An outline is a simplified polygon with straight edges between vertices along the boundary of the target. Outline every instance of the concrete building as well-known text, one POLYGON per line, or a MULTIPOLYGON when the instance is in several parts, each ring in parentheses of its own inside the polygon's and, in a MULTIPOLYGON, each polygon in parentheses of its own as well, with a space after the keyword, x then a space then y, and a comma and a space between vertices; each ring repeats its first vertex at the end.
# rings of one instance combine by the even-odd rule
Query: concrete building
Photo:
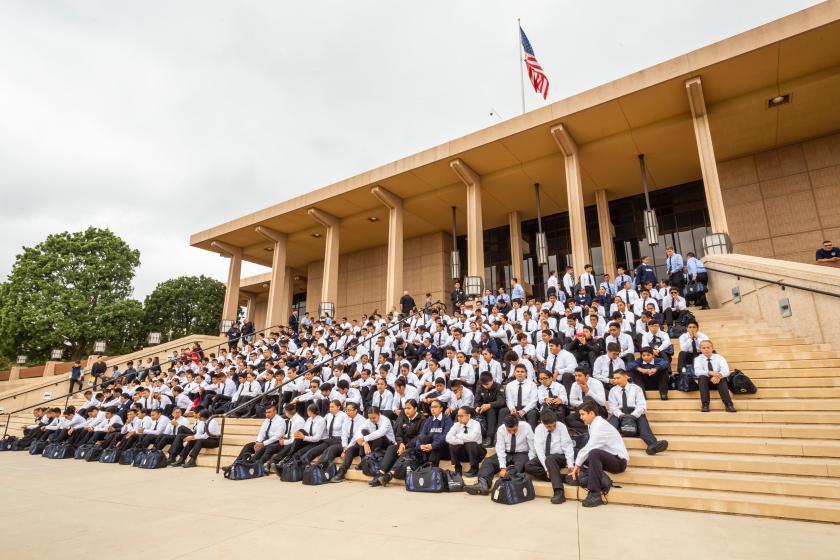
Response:
POLYGON ((219 253, 231 260, 223 319, 235 318, 237 306, 245 304, 257 328, 286 322, 292 305, 316 314, 321 303, 332 303, 339 317, 392 309, 405 289, 421 302, 424 291, 447 302, 452 283, 451 251, 457 248, 462 262, 457 276, 480 276, 488 287, 508 286, 510 276, 518 277, 540 296, 549 270, 592 263, 597 274, 635 265, 647 253, 662 272, 666 244, 702 255, 702 239, 710 233, 729 233, 735 253, 809 263, 823 238, 840 240, 840 1, 829 1, 496 125, 193 235, 190 245, 219 253), (639 154, 644 154, 652 207, 658 215, 659 245, 649 247, 645 235, 639 154), (548 263, 538 264, 536 242, 538 227, 534 184, 539 184, 542 227, 547 239, 548 263), (271 273, 240 280, 242 259, 271 267, 271 273), (457 225, 453 242, 453 207, 457 225))

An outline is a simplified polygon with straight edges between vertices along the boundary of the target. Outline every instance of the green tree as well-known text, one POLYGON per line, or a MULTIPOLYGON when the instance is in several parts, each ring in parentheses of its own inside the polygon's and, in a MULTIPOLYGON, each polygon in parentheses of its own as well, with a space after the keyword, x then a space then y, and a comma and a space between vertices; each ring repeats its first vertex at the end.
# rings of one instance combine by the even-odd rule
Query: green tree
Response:
POLYGON ((225 286, 222 282, 203 276, 183 276, 160 283, 151 294, 147 296, 144 303, 146 327, 149 331, 161 332, 164 337, 178 338, 192 334, 217 334, 225 295, 225 286))
POLYGON ((140 262, 140 253, 110 231, 91 227, 82 232, 51 234, 46 240, 32 248, 24 247, 22 253, 18 255, 6 282, 0 286, 0 354, 10 358, 19 353, 28 355, 31 362, 48 359, 52 347, 64 347, 74 358, 91 352, 94 340, 107 340, 107 353, 114 355, 134 350, 141 340, 142 308, 140 303, 130 299, 132 291, 131 281, 140 262))

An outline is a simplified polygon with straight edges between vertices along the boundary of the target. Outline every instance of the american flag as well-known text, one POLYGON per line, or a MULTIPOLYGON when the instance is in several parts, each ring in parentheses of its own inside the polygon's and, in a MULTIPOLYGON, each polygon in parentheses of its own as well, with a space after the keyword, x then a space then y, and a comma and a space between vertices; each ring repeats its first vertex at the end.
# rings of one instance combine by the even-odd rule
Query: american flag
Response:
POLYGON ((525 54, 524 62, 528 70, 529 78, 536 92, 541 93, 546 100, 549 87, 549 81, 543 70, 536 59, 533 49, 526 35, 520 26, 521 43, 525 54))

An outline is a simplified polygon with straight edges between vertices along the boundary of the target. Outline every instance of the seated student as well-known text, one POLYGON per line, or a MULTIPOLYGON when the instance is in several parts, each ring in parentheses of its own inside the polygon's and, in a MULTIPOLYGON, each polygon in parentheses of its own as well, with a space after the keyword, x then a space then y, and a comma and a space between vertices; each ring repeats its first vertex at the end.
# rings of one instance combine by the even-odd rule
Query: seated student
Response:
POLYGON ((67 440, 73 446, 83 434, 83 427, 85 423, 85 419, 81 415, 77 414, 75 407, 71 405, 64 410, 63 416, 59 421, 58 428, 49 440, 52 443, 61 443, 67 440))
POLYGON ((610 423, 599 415, 598 408, 594 402, 586 402, 581 405, 579 412, 581 420, 589 427, 589 436, 588 441, 584 447, 580 449, 571 472, 572 480, 578 480, 582 466, 588 466, 587 497, 582 503, 583 507, 595 507, 607 504, 603 499, 602 475, 604 471, 616 474, 624 472, 627 467, 629 456, 622 437, 610 423))
POLYGON ((423 425, 415 441, 415 449, 419 460, 424 463, 431 462, 434 466, 438 466, 441 459, 448 459, 448 453, 445 438, 453 423, 451 418, 445 414, 445 405, 442 401, 435 399, 429 405, 430 413, 423 425))
POLYGON ((627 333, 621 332, 621 326, 616 322, 611 322, 608 327, 609 334, 604 339, 607 346, 612 343, 618 344, 620 348, 620 357, 626 364, 635 359, 635 347, 631 336, 627 333))
POLYGON ((159 409, 154 409, 150 412, 151 426, 143 431, 143 433, 138 442, 137 447, 141 449, 145 449, 156 443, 159 436, 163 435, 170 421, 168 417, 162 414, 162 409, 158 408, 159 409))
POLYGON ((479 374, 479 386, 475 395, 476 418, 483 426, 484 438, 482 444, 485 448, 493 445, 493 438, 497 428, 506 413, 505 395, 503 386, 494 380, 493 376, 488 370, 479 374))
POLYGON ((468 462, 470 467, 464 476, 472 477, 477 475, 480 464, 487 454, 485 448, 481 445, 482 441, 481 427, 477 421, 473 419, 474 411, 471 407, 463 406, 457 410, 457 420, 446 434, 445 439, 449 449, 449 453, 455 472, 462 472, 461 462, 468 462))
POLYGON ((387 485, 393 477, 393 468, 398 458, 408 453, 416 457, 416 442, 425 421, 424 417, 419 412, 419 405, 415 399, 408 399, 404 404, 402 412, 395 424, 395 443, 388 446, 380 465, 379 475, 374 477, 368 484, 373 487, 387 485))
POLYGON ((105 409, 103 420, 95 427, 92 435, 87 441, 88 444, 96 444, 100 442, 105 446, 104 440, 112 433, 119 434, 123 421, 117 413, 117 408, 113 406, 105 409))
POLYGON ((105 448, 118 448, 120 442, 126 434, 134 431, 136 424, 136 411, 133 409, 129 409, 126 413, 126 419, 118 428, 114 425, 114 429, 110 429, 103 439, 101 444, 105 448))
POLYGON ((345 415, 341 429, 340 441, 329 445, 318 458, 317 462, 321 463, 332 462, 337 456, 343 459, 346 451, 357 439, 363 435, 361 430, 365 429, 366 422, 363 416, 358 413, 358 406, 354 403, 348 403, 345 407, 345 415))
POLYGON ((322 456, 323 453, 332 446, 341 444, 341 438, 342 428, 346 418, 346 414, 342 410, 342 405, 341 401, 337 399, 329 401, 328 412, 324 417, 324 430, 323 439, 313 446, 306 450, 300 455, 305 462, 310 462, 317 457, 322 456))
POLYGON ((678 371, 682 372, 687 365, 693 365, 695 358, 700 355, 700 344, 709 338, 705 334, 699 331, 699 324, 693 320, 688 322, 686 326, 687 332, 683 334, 679 337, 680 349, 681 350, 678 356, 678 371))
POLYGON ((394 383, 394 395, 392 411, 396 420, 403 412, 405 404, 408 400, 413 400, 417 402, 419 398, 419 391, 415 386, 407 382, 406 378, 398 377, 394 383))
POLYGON ((377 407, 371 406, 367 412, 368 420, 362 423, 361 435, 348 447, 344 451, 342 464, 338 469, 335 476, 330 482, 342 482, 355 456, 364 456, 372 453, 377 450, 385 451, 389 445, 395 443, 395 438, 391 421, 381 413, 377 407))
POLYGON ((549 373, 552 378, 557 380, 565 387, 567 392, 574 381, 574 370, 578 365, 578 361, 571 352, 563 348, 562 341, 558 338, 552 338, 549 343, 549 353, 546 358, 545 363, 545 370, 549 373))
POLYGON ((497 472, 501 477, 506 476, 509 470, 522 473, 527 462, 536 456, 533 431, 528 423, 511 414, 504 419, 503 425, 498 428, 496 435, 495 454, 484 459, 479 468, 476 483, 464 487, 465 491, 472 495, 488 495, 492 484, 493 477, 497 472))
POLYGON ((446 387, 446 382, 443 377, 439 377, 434 380, 434 389, 420 395, 421 405, 425 410, 430 410, 431 404, 436 400, 442 403, 445 409, 448 408, 454 399, 454 395, 451 390, 446 387))
POLYGON ((142 434, 141 430, 143 426, 146 417, 145 410, 137 406, 130 409, 135 413, 130 422, 124 424, 122 432, 117 441, 115 447, 120 450, 125 450, 133 447, 142 434))
POLYGON ((612 373, 617 369, 624 369, 626 365, 623 360, 619 357, 620 353, 620 346, 616 343, 609 343, 606 348, 606 354, 598 357, 595 361, 592 371, 592 377, 596 379, 606 386, 612 385, 612 373))
POLYGON ((456 355, 457 362, 451 367, 449 378, 450 382, 457 379, 462 381, 466 386, 471 387, 475 385, 475 371, 467 359, 468 355, 463 352, 458 352, 456 355))
POLYGON ((562 417, 558 416, 553 410, 546 409, 541 412, 541 421, 534 433, 534 446, 536 457, 531 459, 524 467, 525 472, 536 478, 551 482, 553 490, 551 504, 561 504, 565 502, 562 468, 573 465, 574 453, 574 443, 571 439, 562 417))
POLYGON ((103 397, 102 393, 97 393, 96 395, 90 390, 86 390, 84 393, 85 400, 86 402, 79 408, 78 412, 83 418, 87 418, 87 413, 89 409, 95 406, 98 407, 101 403, 103 397))
MULTIPOLYGON (((259 383, 256 379, 256 374, 252 371, 248 371, 244 380, 237 388, 234 394, 232 408, 235 408, 245 403, 262 394, 262 389, 259 383)), ((256 413, 255 402, 235 413, 234 417, 243 418, 252 418, 256 417, 256 413)))
POLYGON ((451 417, 454 422, 459 408, 465 406, 473 408, 475 399, 473 392, 468 388, 462 380, 456 379, 451 381, 450 390, 452 393, 452 398, 448 404, 445 413, 451 417))
POLYGON ((537 400, 537 387, 534 382, 527 379, 527 368, 522 364, 517 364, 514 369, 514 380, 507 384, 505 389, 506 405, 509 412, 523 420, 527 421, 530 425, 535 426, 538 421, 537 400))
POLYGON ((70 440, 74 446, 79 446, 91 443, 94 437, 95 429, 104 421, 105 417, 104 413, 100 413, 99 407, 93 405, 87 412, 87 417, 82 427, 74 430, 73 434, 77 436, 75 439, 71 436, 70 440))
POLYGON ((547 371, 540 371, 538 377, 540 383, 537 390, 538 405, 541 413, 548 410, 552 410, 565 421, 568 404, 568 396, 564 386, 553 379, 547 371))
POLYGON ((381 377, 376 380, 376 390, 372 393, 371 400, 371 406, 376 406, 378 409, 390 411, 393 407, 393 393, 388 389, 387 380, 383 377, 381 377))
POLYGON ((172 445, 176 437, 180 434, 190 435, 191 431, 188 425, 188 421, 180 407, 175 407, 172 411, 172 417, 167 424, 162 433, 158 435, 155 441, 155 449, 161 451, 168 445, 172 445))
POLYGON ((728 363, 724 357, 714 352, 714 348, 711 340, 706 340, 700 343, 701 354, 694 359, 694 372, 698 379, 701 401, 701 412, 709 412, 710 395, 709 391, 710 385, 716 385, 721 399, 725 406, 726 412, 736 413, 729 390, 727 378, 730 374, 728 363))
POLYGON ((312 403, 307 406, 307 418, 303 427, 293 433, 293 437, 295 441, 289 454, 293 457, 302 457, 310 450, 318 445, 325 437, 327 425, 324 418, 320 414, 320 404, 312 403))
POLYGON ((662 305, 664 322, 670 328, 675 322, 679 322, 685 314, 687 302, 684 297, 679 296, 679 288, 670 288, 668 295, 663 298, 662 305))
POLYGON ((663 359, 671 365, 673 354, 673 347, 669 336, 661 330, 661 326, 659 322, 652 320, 648 323, 649 330, 642 337, 641 343, 640 347, 648 347, 652 350, 654 357, 663 359))
POLYGON ((591 377, 588 370, 582 366, 575 370, 575 384, 573 384, 569 397, 570 411, 566 419, 566 426, 583 432, 585 426, 578 412, 581 406, 586 402, 594 402, 599 413, 606 416, 606 395, 604 387, 600 381, 591 377))
POLYGON ((648 347, 643 347, 640 352, 641 358, 630 363, 627 367, 634 384, 638 385, 643 390, 658 390, 661 400, 668 401, 668 396, 669 382, 671 373, 670 366, 666 360, 654 357, 652 349, 648 347))
POLYGON ((49 423, 50 419, 47 414, 47 408, 37 407, 31 412, 33 413, 34 423, 26 426, 23 430, 23 435, 25 440, 30 441, 36 437, 40 432, 41 428, 45 426, 49 423))
POLYGON ((220 429, 215 419, 210 420, 210 413, 206 408, 199 412, 197 421, 194 428, 194 435, 189 435, 184 438, 183 443, 184 447, 174 465, 186 468, 196 467, 196 459, 202 448, 217 448, 219 444, 220 429))
MULTIPOLYGON (((247 444, 243 447, 236 460, 243 460, 249 455, 254 462, 261 461, 264 455, 280 448, 278 441, 285 432, 285 423, 284 419, 277 415, 275 406, 271 405, 265 410, 265 418, 261 426, 255 441, 247 444)), ((226 466, 222 468, 225 473, 230 472, 231 466, 226 466)))
POLYGON ((635 383, 628 383, 630 375, 625 370, 616 370, 614 374, 615 384, 609 392, 608 407, 610 415, 609 423, 618 430, 620 426, 620 418, 627 414, 631 415, 636 418, 639 436, 647 445, 646 451, 649 456, 666 450, 668 446, 667 440, 658 440, 653 434, 646 416, 646 401, 642 387, 635 383))

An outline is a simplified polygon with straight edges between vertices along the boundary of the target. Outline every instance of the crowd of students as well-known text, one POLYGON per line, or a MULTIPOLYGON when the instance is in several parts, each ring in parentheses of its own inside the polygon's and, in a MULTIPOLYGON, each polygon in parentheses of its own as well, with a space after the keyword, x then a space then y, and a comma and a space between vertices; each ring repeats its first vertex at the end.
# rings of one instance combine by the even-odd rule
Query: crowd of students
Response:
POLYGON ((456 470, 477 481, 465 489, 472 494, 488 494, 494 477, 514 469, 551 482, 555 503, 563 503, 563 481, 575 480, 582 467, 588 472, 586 507, 603 504, 603 470, 615 473, 625 470, 629 457, 619 430, 631 422, 650 455, 667 450, 667 441, 656 439, 646 418, 646 389, 667 400, 674 372, 692 368, 698 378, 702 411, 709 410, 710 387, 716 387, 728 411, 735 412, 727 386, 728 366, 688 311, 683 282, 673 274, 657 288, 653 270, 643 261, 633 281, 620 272, 614 284, 608 280, 596 287, 590 266, 579 279, 568 269, 563 281, 549 282, 547 302, 525 297, 524 288, 513 278, 510 299, 502 289, 468 305, 456 283, 451 313, 428 306, 408 313, 375 314, 356 320, 294 320, 295 327, 230 340, 230 348, 206 355, 200 348, 139 371, 130 367, 96 391, 86 391, 86 403, 78 409, 35 409, 35 422, 26 428, 26 437, 75 445, 92 444, 123 450, 131 448, 167 450, 170 465, 192 467, 202 449, 219 447, 220 427, 213 414, 264 418, 256 439, 243 448, 240 457, 262 462, 268 470, 290 457, 306 462, 340 462, 334 482, 342 482, 356 457, 378 452, 382 458, 370 486, 386 486, 391 480, 400 458, 419 464, 450 460, 456 470), (676 325, 684 329, 676 359, 669 332, 676 325), (572 478, 560 475, 567 466, 572 478))

